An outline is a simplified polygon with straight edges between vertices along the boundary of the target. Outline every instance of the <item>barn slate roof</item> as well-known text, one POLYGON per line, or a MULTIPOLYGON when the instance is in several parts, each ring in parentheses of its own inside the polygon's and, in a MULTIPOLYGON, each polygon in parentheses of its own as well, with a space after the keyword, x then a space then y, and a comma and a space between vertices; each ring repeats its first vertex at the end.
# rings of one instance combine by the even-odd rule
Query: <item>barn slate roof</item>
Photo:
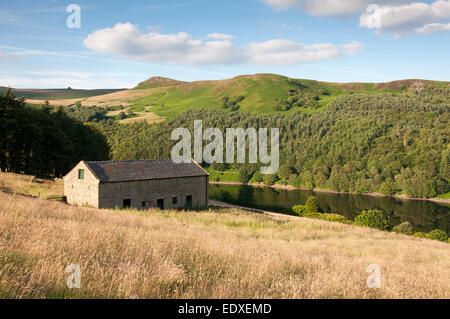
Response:
POLYGON ((187 177, 206 176, 209 174, 193 161, 189 163, 181 163, 177 164, 170 160, 131 160, 127 161, 83 161, 96 177, 102 182, 119 182, 158 179, 187 177))

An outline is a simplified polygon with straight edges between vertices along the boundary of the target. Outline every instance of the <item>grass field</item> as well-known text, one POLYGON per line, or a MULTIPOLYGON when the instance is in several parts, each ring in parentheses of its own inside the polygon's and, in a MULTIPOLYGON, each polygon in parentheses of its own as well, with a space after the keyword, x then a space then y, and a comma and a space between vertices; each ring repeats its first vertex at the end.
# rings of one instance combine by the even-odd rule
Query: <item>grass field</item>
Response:
MULTIPOLYGON (((450 250, 446 243, 348 225, 297 217, 255 214, 233 209, 195 211, 123 210, 105 210, 70 206, 60 202, 0 193, 0 298, 7 298, 294 298, 450 298, 450 250), (69 264, 78 264, 81 270, 81 289, 67 289, 66 282, 69 274, 64 271, 69 264), (368 275, 366 269, 372 263, 381 267, 381 288, 367 288, 366 281, 368 275)), ((4 187, 23 189, 25 183, 12 175, 4 187)))

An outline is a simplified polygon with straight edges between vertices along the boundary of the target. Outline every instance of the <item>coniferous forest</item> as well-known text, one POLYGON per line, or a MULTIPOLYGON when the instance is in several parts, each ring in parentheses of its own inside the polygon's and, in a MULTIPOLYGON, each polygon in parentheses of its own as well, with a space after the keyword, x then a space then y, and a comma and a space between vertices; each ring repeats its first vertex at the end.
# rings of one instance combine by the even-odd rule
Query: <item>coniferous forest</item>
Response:
POLYGON ((22 99, 16 99, 9 88, 0 98, 0 170, 33 175, 40 177, 60 177, 64 175, 77 163, 83 159, 101 160, 109 158, 108 147, 105 137, 93 128, 85 125, 81 122, 70 117, 60 109, 54 112, 48 104, 37 107, 27 107, 22 99))

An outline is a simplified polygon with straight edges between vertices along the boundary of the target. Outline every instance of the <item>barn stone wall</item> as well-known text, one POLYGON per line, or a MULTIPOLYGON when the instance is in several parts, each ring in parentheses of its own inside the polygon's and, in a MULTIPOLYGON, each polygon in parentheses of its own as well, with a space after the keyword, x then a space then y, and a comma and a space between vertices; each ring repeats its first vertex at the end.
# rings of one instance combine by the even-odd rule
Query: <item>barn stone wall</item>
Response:
POLYGON ((99 180, 94 176, 86 165, 82 162, 81 162, 71 170, 64 178, 64 194, 69 204, 81 206, 89 206, 97 208, 99 207, 99 180), (78 169, 84 169, 84 179, 78 179, 78 169))
POLYGON ((164 209, 177 208, 184 208, 186 204, 186 196, 192 195, 192 206, 196 207, 208 205, 208 176, 200 176, 196 177, 186 177, 136 181, 101 183, 99 185, 99 208, 123 208, 123 199, 131 199, 131 208, 145 209, 157 206, 158 199, 164 199, 164 209), (172 201, 175 196, 178 202, 174 205, 172 201))

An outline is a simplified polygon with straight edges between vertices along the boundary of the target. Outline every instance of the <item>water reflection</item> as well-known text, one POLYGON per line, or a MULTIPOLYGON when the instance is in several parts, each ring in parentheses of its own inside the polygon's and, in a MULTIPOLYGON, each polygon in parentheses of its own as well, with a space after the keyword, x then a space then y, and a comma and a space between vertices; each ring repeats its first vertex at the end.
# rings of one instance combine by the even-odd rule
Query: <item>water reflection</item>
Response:
POLYGON ((415 231, 427 231, 438 228, 450 233, 450 207, 443 204, 427 201, 407 200, 388 197, 380 197, 329 193, 306 191, 290 191, 270 188, 266 188, 238 185, 224 185, 212 184, 209 186, 210 198, 238 205, 284 213, 288 214, 292 214, 291 208, 293 205, 304 204, 309 196, 313 195, 317 197, 321 210, 328 213, 338 213, 352 219, 363 210, 372 209, 381 209, 391 217, 391 227, 405 221, 410 222, 413 226, 415 231))

